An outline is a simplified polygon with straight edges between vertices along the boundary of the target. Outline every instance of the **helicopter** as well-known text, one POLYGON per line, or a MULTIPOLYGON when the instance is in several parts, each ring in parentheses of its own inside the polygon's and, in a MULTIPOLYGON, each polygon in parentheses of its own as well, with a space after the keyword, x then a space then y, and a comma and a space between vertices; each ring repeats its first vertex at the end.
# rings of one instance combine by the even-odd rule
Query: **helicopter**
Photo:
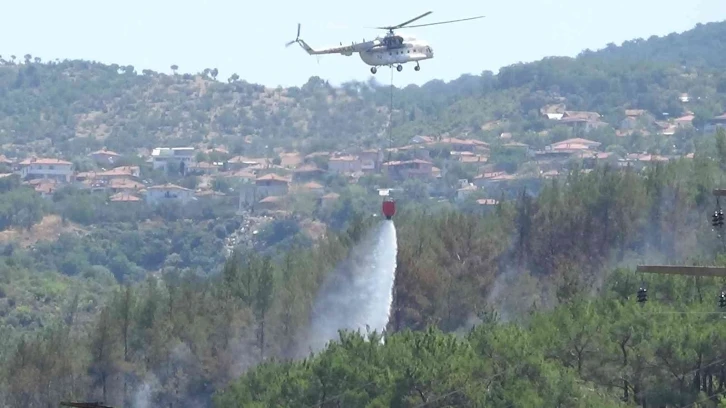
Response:
POLYGON ((409 62, 416 62, 415 71, 420 71, 420 61, 434 58, 434 53, 432 48, 427 42, 412 36, 397 35, 394 30, 404 27, 412 28, 451 23, 484 18, 480 16, 454 20, 409 26, 409 24, 431 14, 431 10, 399 25, 375 28, 388 31, 384 37, 379 36, 372 40, 346 45, 315 50, 300 38, 301 26, 298 22, 297 38, 287 43, 286 48, 297 42, 309 55, 336 54, 350 56, 354 53, 358 53, 363 62, 371 66, 370 70, 372 74, 376 74, 378 66, 396 66, 397 71, 401 72, 403 68, 402 64, 409 62))

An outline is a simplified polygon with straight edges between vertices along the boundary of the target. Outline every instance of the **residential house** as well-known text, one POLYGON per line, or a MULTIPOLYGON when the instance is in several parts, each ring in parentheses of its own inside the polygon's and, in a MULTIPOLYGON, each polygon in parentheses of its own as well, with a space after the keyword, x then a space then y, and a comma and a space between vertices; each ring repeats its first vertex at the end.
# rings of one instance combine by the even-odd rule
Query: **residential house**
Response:
POLYGON ((256 180, 258 176, 254 172, 244 169, 246 170, 235 170, 223 172, 218 173, 217 177, 223 178, 233 183, 250 184, 256 180))
POLYGON ((425 160, 413 159, 415 160, 401 161, 396 161, 388 162, 383 164, 387 169, 388 176, 393 179, 403 180, 404 179, 426 179, 432 177, 433 163, 425 160))
POLYGON ((220 147, 216 147, 209 149, 204 150, 205 154, 215 156, 215 155, 222 156, 229 156, 230 154, 229 150, 223 146, 218 146, 220 147))
MULTIPOLYGON (((154 170, 161 169, 168 172, 170 166, 174 166, 175 170, 182 166, 186 167, 196 162, 195 156, 196 152, 194 147, 181 147, 171 148, 159 147, 154 149, 151 154, 152 166, 154 170)), ((183 171, 186 175, 186 170, 183 171)))
POLYGON ((478 150, 481 151, 488 151, 489 147, 488 143, 481 141, 473 139, 460 139, 451 137, 447 137, 440 140, 441 141, 433 142, 429 143, 429 145, 443 145, 450 146, 451 151, 469 151, 473 152, 478 150))
POLYGON ((127 178, 115 178, 108 181, 106 188, 115 193, 121 192, 130 193, 138 191, 145 188, 145 185, 137 181, 127 178))
POLYGON ((256 197, 279 196, 288 194, 290 181, 288 178, 277 175, 277 174, 273 173, 258 177, 255 181, 255 193, 256 197))
POLYGON ((435 137, 418 135, 412 138, 410 142, 416 144, 425 144, 430 143, 435 141, 435 137))
POLYGON ((502 145, 502 148, 509 150, 519 151, 525 153, 527 157, 535 157, 535 151, 527 144, 519 142, 509 142, 502 145))
POLYGON ((108 150, 104 147, 103 149, 90 153, 89 155, 94 161, 100 165, 112 165, 117 162, 121 155, 115 152, 108 150))
POLYGON ((679 128, 683 128, 692 127, 693 125, 692 123, 695 118, 695 116, 692 112, 688 112, 687 114, 681 117, 674 119, 674 121, 675 125, 679 128))
POLYGON ((18 166, 18 174, 24 179, 51 179, 67 183, 71 182, 73 174, 73 164, 70 162, 53 158, 39 158, 33 157, 21 161, 18 166))
POLYGON ((489 198, 482 198, 484 199, 480 199, 476 200, 476 202, 480 207, 485 208, 490 208, 498 205, 499 201, 495 199, 489 198))
POLYGON ((559 104, 549 105, 543 106, 545 107, 540 108, 540 114, 546 117, 550 120, 561 120, 566 110, 566 105, 561 103, 559 104))
POLYGON ((348 155, 344 156, 330 158, 328 163, 328 167, 329 171, 333 172, 342 173, 354 173, 362 171, 362 163, 359 157, 348 155))
POLYGON ((637 153, 631 153, 633 154, 628 154, 624 160, 620 161, 621 165, 633 165, 637 169, 641 169, 649 164, 659 162, 666 162, 670 160, 666 157, 658 155, 653 155, 645 153, 641 154, 637 153))
POLYGON ((223 166, 223 163, 196 162, 189 165, 187 168, 188 175, 189 174, 210 175, 218 173, 223 166))
POLYGON ((80 172, 76 174, 74 178, 76 182, 80 183, 81 187, 95 191, 102 191, 107 189, 113 183, 118 186, 123 190, 128 189, 137 189, 144 188, 142 184, 137 181, 140 176, 140 168, 137 166, 121 166, 106 171, 98 172, 80 172), (129 187, 131 186, 142 186, 140 187, 129 187))
POLYGON ((293 171, 292 181, 299 182, 309 181, 322 178, 325 173, 325 170, 318 168, 314 163, 308 163, 301 166, 293 171))
POLYGON ((190 201, 194 198, 194 191, 174 184, 169 183, 167 184, 148 187, 146 193, 146 199, 149 204, 157 204, 166 201, 178 201, 182 203, 186 203, 190 201))
POLYGON ((31 184, 35 191, 40 194, 44 198, 51 198, 56 190, 57 190, 59 186, 58 182, 54 179, 34 179, 35 182, 31 184))
POLYGON ((300 186, 300 190, 304 192, 310 192, 319 196, 325 195, 325 191, 324 186, 314 181, 310 181, 300 186))
POLYGON ((364 150, 359 154, 359 158, 361 162, 361 170, 364 172, 376 172, 380 170, 383 161, 384 155, 383 150, 377 149, 371 149, 369 150, 364 150))
POLYGON ((502 182, 509 181, 516 179, 515 175, 510 175, 502 171, 497 172, 493 172, 481 174, 476 176, 474 180, 473 184, 482 189, 490 188, 502 182))
POLYGON ((588 132, 593 129, 609 125, 606 123, 601 121, 601 116, 598 112, 576 111, 566 111, 561 118, 560 122, 571 126, 578 131, 588 132))
POLYGON ((619 126, 620 130, 625 131, 640 129, 647 127, 647 125, 654 123, 654 119, 646 110, 640 109, 626 109, 625 112, 626 117, 621 121, 619 126))
POLYGON ((339 199, 340 195, 336 193, 331 192, 324 195, 319 199, 319 206, 323 208, 330 208, 339 199))
POLYGON ((430 160, 430 152, 429 145, 423 144, 416 145, 408 145, 396 148, 385 149, 388 153, 400 153, 405 154, 410 157, 423 160, 430 160))
POLYGON ((282 153, 279 155, 280 161, 280 166, 288 168, 294 168, 299 166, 303 161, 303 157, 297 152, 292 152, 290 153, 282 153))
POLYGON ((452 152, 451 158, 458 161, 463 164, 467 164, 482 165, 488 162, 488 156, 484 154, 475 154, 471 152, 452 152))
POLYGON ((477 186, 465 179, 459 181, 459 187, 457 190, 456 201, 461 202, 465 200, 470 195, 478 190, 477 186))
POLYGON ((136 179, 140 178, 140 166, 121 166, 112 169, 100 172, 95 173, 95 178, 98 179, 108 181, 115 178, 132 178, 136 179))
POLYGON ((583 168, 594 168, 598 163, 605 162, 612 162, 616 164, 618 159, 617 155, 610 152, 582 151, 581 152, 575 153, 574 156, 583 161, 583 168))
POLYGON ((197 189, 199 190, 195 191, 194 196, 198 199, 204 199, 208 200, 213 199, 224 197, 227 195, 223 193, 218 191, 217 191, 206 189, 202 189, 204 190, 197 189))
POLYGON ((226 161, 227 169, 232 170, 236 170, 249 168, 256 165, 258 166, 265 167, 272 164, 271 160, 264 158, 250 158, 242 156, 236 156, 226 161))
POLYGON ((304 157, 304 163, 308 163, 317 159, 324 159, 326 160, 330 158, 331 154, 330 152, 314 152, 309 154, 304 157))
POLYGON ((141 203, 142 199, 135 195, 129 192, 119 192, 109 197, 109 201, 113 203, 121 203, 122 205, 126 205, 129 203, 141 203))
POLYGON ((574 138, 562 141, 546 146, 544 150, 536 152, 535 156, 540 166, 544 166, 551 169, 560 168, 568 158, 575 154, 582 152, 590 152, 600 146, 600 143, 585 139, 579 138, 574 138))
POLYGON ((704 128, 704 132, 708 134, 711 133, 715 133, 718 128, 722 128, 726 127, 726 113, 715 117, 710 120, 705 124, 704 128))
POLYGON ((571 150, 576 151, 589 150, 593 150, 600 146, 602 143, 582 138, 573 138, 554 143, 546 147, 545 146, 545 150, 571 150))
POLYGON ((256 205, 256 209, 272 211, 276 210, 280 210, 284 207, 287 202, 286 197, 282 196, 267 196, 259 201, 256 205))

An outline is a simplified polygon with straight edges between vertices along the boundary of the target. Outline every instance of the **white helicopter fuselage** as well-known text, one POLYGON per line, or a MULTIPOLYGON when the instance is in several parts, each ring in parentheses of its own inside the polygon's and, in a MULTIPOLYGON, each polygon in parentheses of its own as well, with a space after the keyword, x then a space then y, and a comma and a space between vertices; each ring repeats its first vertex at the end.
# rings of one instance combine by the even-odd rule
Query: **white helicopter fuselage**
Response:
POLYGON ((406 38, 401 46, 394 48, 390 48, 383 45, 377 45, 366 50, 359 51, 360 59, 369 66, 387 66, 407 63, 408 62, 416 62, 433 58, 433 51, 429 44, 425 41, 408 38, 406 38))

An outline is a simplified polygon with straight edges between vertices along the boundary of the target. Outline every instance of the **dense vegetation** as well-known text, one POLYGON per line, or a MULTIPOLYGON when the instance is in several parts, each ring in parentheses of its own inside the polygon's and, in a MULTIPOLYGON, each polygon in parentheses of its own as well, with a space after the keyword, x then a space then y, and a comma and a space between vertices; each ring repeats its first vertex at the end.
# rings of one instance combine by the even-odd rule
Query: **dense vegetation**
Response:
MULTIPOLYGON (((303 362, 287 362, 307 326, 311 305, 326 274, 342 261, 371 224, 363 193, 349 195, 319 217, 335 228, 316 244, 302 238, 295 219, 278 220, 259 235, 262 245, 224 260, 225 239, 246 220, 236 216, 233 200, 209 202, 191 209, 107 207, 106 200, 69 187, 44 200, 13 177, 0 178, 0 232, 17 227, 30 231, 50 216, 60 217, 65 228, 57 239, 8 243, 0 248, 0 404, 42 408, 64 399, 101 399, 112 405, 196 407, 215 403, 219 406, 433 406, 460 405, 569 407, 686 404, 717 399, 726 386, 726 351, 716 342, 723 334, 713 309, 721 281, 647 277, 652 299, 640 309, 632 297, 642 280, 627 269, 641 262, 712 262, 720 245, 707 221, 714 204, 710 189, 723 184, 726 167, 726 135, 704 136, 690 130, 665 138, 616 140, 611 131, 594 131, 590 137, 612 150, 625 143, 663 153, 674 146, 696 153, 694 159, 650 166, 645 172, 601 167, 590 173, 574 169, 564 181, 543 185, 536 198, 530 191, 509 192, 517 198, 485 210, 465 202, 463 211, 449 205, 403 200, 397 218, 399 254, 393 311, 385 344, 345 334, 339 343, 303 362)), ((387 118, 388 88, 354 82, 335 90, 318 77, 299 88, 271 90, 233 78, 222 84, 213 69, 199 74, 167 75, 82 61, 42 62, 28 54, 23 65, 5 57, 0 64, 0 144, 7 156, 58 153, 84 168, 88 151, 104 146, 128 154, 141 148, 198 143, 229 146, 231 154, 262 155, 280 147, 305 152, 381 144, 387 118)), ((536 113, 545 104, 564 100, 570 110, 598 110, 609 123, 619 123, 625 108, 640 108, 673 117, 685 111, 677 96, 688 91, 699 124, 724 110, 725 59, 719 34, 726 22, 698 27, 687 34, 630 43, 573 58, 555 58, 503 68, 497 76, 490 73, 395 90, 394 133, 401 143, 412 135, 467 131, 470 136, 492 141, 504 130, 537 147, 569 136, 536 113)), ((424 187, 407 186, 426 198, 424 187)))
MULTIPOLYGON (((714 205, 708 191, 723 180, 719 163, 726 163, 726 155, 700 153, 692 160, 654 167, 645 174, 602 168, 588 174, 574 171, 565 184, 547 185, 538 197, 523 196, 516 202, 504 203, 485 214, 405 209, 398 218, 399 254, 392 333, 384 347, 351 338, 303 364, 258 366, 218 398, 222 407, 259 401, 263 406, 316 404, 341 393, 345 404, 376 400, 375 406, 410 406, 442 396, 439 404, 468 401, 487 401, 498 406, 561 403, 565 406, 594 406, 597 393, 612 404, 627 392, 630 401, 696 401, 700 392, 718 394, 723 352, 711 342, 721 331, 712 317, 694 312, 715 311, 717 282, 647 278, 653 296, 645 309, 635 308, 633 294, 641 282, 628 271, 606 274, 614 266, 645 258, 674 261, 712 259, 718 245, 706 217, 714 205), (482 320, 489 321, 460 343, 426 327, 456 333, 482 320), (487 394, 467 379, 485 380, 502 370, 515 370, 491 382, 487 394), (492 304, 510 323, 489 322, 492 304), (443 397, 464 386, 465 391, 443 397), (626 361, 619 346, 623 341, 626 361)), ((347 252, 369 223, 355 220, 344 235, 331 235, 312 250, 301 250, 270 258, 254 254, 231 257, 219 278, 203 281, 170 274, 159 283, 153 278, 143 285, 119 290, 90 328, 81 331, 73 320, 74 302, 67 306, 66 320, 50 326, 6 355, 6 398, 31 407, 69 395, 101 398, 115 405, 141 396, 146 386, 155 404, 193 407, 265 357, 286 357, 304 330, 312 301, 323 277, 347 252)))

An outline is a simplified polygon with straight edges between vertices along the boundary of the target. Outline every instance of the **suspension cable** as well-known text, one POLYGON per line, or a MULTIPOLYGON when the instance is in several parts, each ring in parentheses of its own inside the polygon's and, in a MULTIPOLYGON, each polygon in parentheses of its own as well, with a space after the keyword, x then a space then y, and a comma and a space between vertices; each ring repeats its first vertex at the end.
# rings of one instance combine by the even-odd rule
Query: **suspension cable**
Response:
POLYGON ((393 71, 393 67, 391 64, 390 69, 391 74, 390 81, 390 96, 389 115, 388 130, 389 144, 388 157, 387 161, 390 165, 392 150, 392 129, 393 121, 392 123, 393 115, 393 81, 394 75, 393 71))

